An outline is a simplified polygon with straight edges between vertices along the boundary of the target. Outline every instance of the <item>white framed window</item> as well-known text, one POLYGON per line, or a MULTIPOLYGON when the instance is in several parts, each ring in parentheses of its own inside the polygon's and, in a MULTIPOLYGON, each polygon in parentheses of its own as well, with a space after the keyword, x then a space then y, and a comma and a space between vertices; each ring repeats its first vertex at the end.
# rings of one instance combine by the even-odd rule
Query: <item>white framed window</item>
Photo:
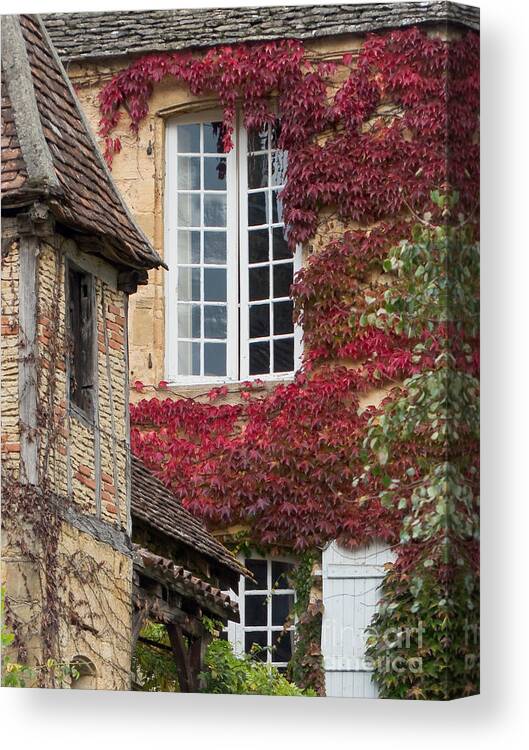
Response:
POLYGON ((239 586, 238 599, 240 616, 240 623, 229 623, 225 633, 234 646, 235 654, 252 653, 254 658, 277 667, 281 671, 285 670, 293 652, 294 624, 284 628, 295 601, 295 594, 288 577, 295 564, 291 560, 274 558, 264 558, 256 555, 242 560, 255 579, 255 584, 241 576, 239 586))
POLYGON ((166 157, 165 255, 169 268, 166 279, 166 380, 177 383, 213 383, 261 378, 265 379, 284 378, 298 369, 301 350, 301 332, 292 319, 292 301, 288 292, 300 264, 300 249, 293 258, 287 246, 279 193, 284 184, 287 160, 286 153, 277 149, 278 127, 269 126, 260 132, 248 133, 243 127, 236 128, 233 148, 228 155, 222 152, 221 111, 213 111, 170 119, 167 125, 166 157))

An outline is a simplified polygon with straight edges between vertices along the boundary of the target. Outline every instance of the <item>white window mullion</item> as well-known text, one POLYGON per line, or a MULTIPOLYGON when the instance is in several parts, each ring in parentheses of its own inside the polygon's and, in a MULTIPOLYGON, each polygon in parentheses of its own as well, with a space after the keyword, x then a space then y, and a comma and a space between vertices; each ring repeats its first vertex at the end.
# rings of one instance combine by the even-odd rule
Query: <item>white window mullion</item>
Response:
POLYGON ((165 292, 166 310, 165 333, 165 375, 171 380, 177 372, 177 347, 175 333, 176 329, 177 305, 177 294, 178 274, 176 248, 176 197, 177 193, 176 166, 176 155, 177 151, 176 138, 176 128, 168 126, 166 130, 166 176, 164 210, 164 258, 169 268, 165 275, 165 292), (172 323, 170 323, 168 313, 169 309, 172 323))
POLYGON ((238 144, 235 138, 232 150, 226 155, 227 161, 227 261, 228 265, 227 284, 227 375, 229 379, 234 381, 239 379, 239 343, 238 338, 239 314, 239 212, 238 197, 240 193, 238 186, 238 144))
POLYGON ((239 157, 238 161, 239 171, 239 243, 240 313, 239 317, 240 323, 239 345, 240 357, 240 380, 249 380, 249 297, 248 274, 249 262, 248 245, 248 169, 247 164, 248 138, 246 128, 239 128, 239 157))

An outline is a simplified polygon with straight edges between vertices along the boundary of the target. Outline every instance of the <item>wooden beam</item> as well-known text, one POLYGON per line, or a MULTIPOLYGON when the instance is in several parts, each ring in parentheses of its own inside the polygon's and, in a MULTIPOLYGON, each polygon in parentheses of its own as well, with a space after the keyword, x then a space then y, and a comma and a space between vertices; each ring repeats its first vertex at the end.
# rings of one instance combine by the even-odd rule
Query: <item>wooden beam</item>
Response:
POLYGON ((139 605, 137 608, 143 607, 146 609, 148 618, 166 625, 169 624, 174 624, 180 627, 188 634, 194 637, 199 637, 203 632, 204 628, 200 621, 195 618, 174 605, 170 605, 158 596, 149 593, 134 583, 133 588, 133 595, 139 605))
POLYGON ((139 609, 135 609, 133 613, 132 622, 132 651, 134 651, 135 646, 142 628, 146 619, 147 614, 144 608, 139 609))
POLYGON ((20 236, 19 251, 19 329, 20 333, 19 346, 18 376, 20 433, 20 482, 32 485, 38 484, 37 385, 37 290, 36 286, 37 272, 37 256, 39 248, 38 237, 24 234, 20 236))
POLYGON ((194 692, 194 685, 188 651, 185 645, 183 634, 180 628, 173 624, 165 624, 169 637, 179 681, 180 691, 185 693, 194 692))

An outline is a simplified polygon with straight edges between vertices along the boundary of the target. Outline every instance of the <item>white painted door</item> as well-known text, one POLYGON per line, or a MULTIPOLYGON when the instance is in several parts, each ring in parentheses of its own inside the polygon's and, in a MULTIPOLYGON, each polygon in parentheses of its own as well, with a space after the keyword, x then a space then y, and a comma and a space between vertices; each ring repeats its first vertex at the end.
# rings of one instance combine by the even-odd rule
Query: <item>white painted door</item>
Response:
POLYGON ((323 552, 322 569, 324 610, 322 628, 322 648, 326 678, 326 694, 330 697, 354 697, 377 698, 377 690, 371 678, 371 668, 365 657, 366 638, 365 629, 370 624, 380 598, 380 588, 385 572, 384 564, 394 561, 394 555, 388 545, 379 542, 354 550, 347 550, 333 542, 323 552))

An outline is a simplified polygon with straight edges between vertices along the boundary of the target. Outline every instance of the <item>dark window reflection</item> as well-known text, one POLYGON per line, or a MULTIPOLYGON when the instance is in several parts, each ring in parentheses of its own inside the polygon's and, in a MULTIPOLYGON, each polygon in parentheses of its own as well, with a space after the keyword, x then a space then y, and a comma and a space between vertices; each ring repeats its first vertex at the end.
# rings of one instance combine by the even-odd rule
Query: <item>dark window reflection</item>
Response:
POLYGON ((248 149, 250 152, 257 151, 265 151, 268 147, 268 126, 259 131, 253 130, 249 132, 248 137, 248 149))
POLYGON ((278 196, 280 191, 272 191, 272 223, 279 223, 283 221, 283 212, 282 201, 278 196))
POLYGON ((292 372, 294 369, 294 338, 289 338, 287 339, 274 340, 274 365, 273 370, 275 373, 288 372, 292 372))
POLYGON ((267 626, 267 595, 249 595, 245 597, 245 626, 267 626))
POLYGON ((284 235, 285 231, 283 227, 278 227, 272 229, 273 237, 273 259, 276 260, 291 258, 292 254, 288 247, 288 243, 284 235))
POLYGON ((286 264, 275 265, 273 268, 273 294, 274 298, 286 297, 290 296, 290 287, 293 282, 293 263, 284 263, 286 264))
POLYGON ((249 334, 250 338, 259 338, 267 336, 270 334, 270 325, 269 304, 263 305, 252 305, 250 308, 250 315, 249 334))
POLYGON ((274 333, 276 335, 289 333, 293 332, 293 301, 285 301, 283 302, 274 302, 273 307, 274 333))
POLYGON ((248 157, 248 189, 254 189, 268 186, 268 154, 265 153, 248 157))
POLYGON ((291 582, 290 582, 288 577, 289 573, 293 568, 293 564, 288 562, 272 561, 272 589, 281 589, 292 588, 291 582))
POLYGON ((267 262, 269 259, 269 237, 268 228, 250 231, 248 235, 249 237, 249 263, 267 262))
POLYGON ((270 345, 268 341, 262 342, 250 343, 249 347, 250 357, 250 375, 267 374, 270 370, 270 345))
POLYGON ((260 192, 256 193, 248 194, 248 222, 249 226, 253 226, 266 224, 268 220, 267 202, 268 204, 268 192, 260 192))
POLYGON ((278 631, 272 633, 272 661, 282 662, 286 662, 290 660, 292 655, 292 631, 278 631))
POLYGON ((264 590, 268 588, 267 579, 267 560, 251 559, 246 559, 244 565, 251 572, 256 582, 254 583, 248 579, 244 585, 247 590, 264 590))
POLYGON ((249 297, 250 301, 265 299, 269 298, 269 266, 249 268, 249 297))
POLYGON ((277 626, 283 626, 289 615, 294 601, 293 595, 289 594, 272 594, 272 625, 277 626))

